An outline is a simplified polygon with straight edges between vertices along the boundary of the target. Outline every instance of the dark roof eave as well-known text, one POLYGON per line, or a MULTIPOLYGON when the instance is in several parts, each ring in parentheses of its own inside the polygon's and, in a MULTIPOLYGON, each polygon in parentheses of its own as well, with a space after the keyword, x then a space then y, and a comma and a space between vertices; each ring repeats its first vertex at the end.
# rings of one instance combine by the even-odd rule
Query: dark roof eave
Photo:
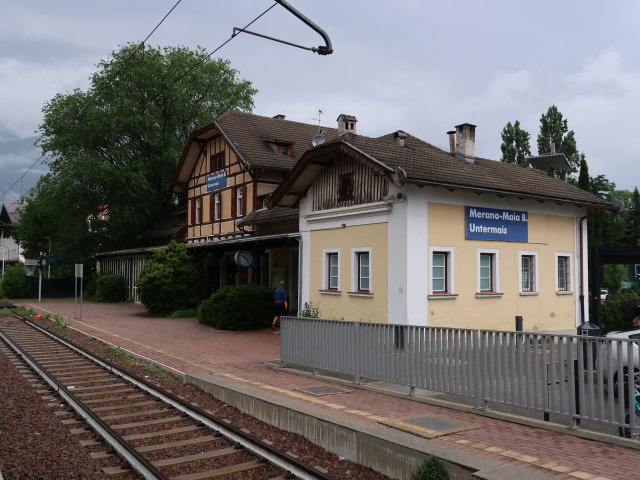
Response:
POLYGON ((431 186, 456 189, 507 196, 519 198, 524 198, 557 203, 567 203, 582 207, 602 208, 613 211, 619 211, 616 206, 605 201, 603 204, 590 202, 553 197, 549 197, 538 195, 487 188, 483 187, 476 187, 465 185, 432 181, 415 179, 407 179, 405 183, 421 186, 431 186))

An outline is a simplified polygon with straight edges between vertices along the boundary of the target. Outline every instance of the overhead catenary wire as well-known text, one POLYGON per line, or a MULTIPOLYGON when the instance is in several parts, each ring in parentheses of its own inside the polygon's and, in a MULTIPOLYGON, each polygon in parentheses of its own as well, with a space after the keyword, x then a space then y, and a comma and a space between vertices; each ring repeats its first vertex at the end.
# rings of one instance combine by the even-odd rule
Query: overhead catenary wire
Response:
MULTIPOLYGON (((232 35, 211 52, 204 56, 197 62, 181 74, 177 76, 174 80, 165 87, 165 90, 179 82, 214 54, 236 37, 232 35)), ((162 24, 181 2, 183 0, 178 0, 169 11, 147 36, 129 56, 125 60, 121 69, 125 67, 136 55, 144 46, 149 39, 162 24)), ((7 193, 32 169, 38 161, 45 159, 43 154, 32 166, 27 169, 19 179, 6 191, 2 195, 3 202, 7 193)), ((248 28, 250 26, 275 7, 278 3, 276 2, 248 23, 244 28, 248 28)))
MULTIPOLYGON (((125 65, 132 59, 140 48, 143 48, 146 43, 149 39, 164 22, 169 16, 177 7, 183 0, 178 0, 173 6, 156 25, 152 30, 140 44, 136 50, 125 60, 125 65)), ((41 161, 44 163, 45 160, 44 155, 41 155, 15 182, 2 193, 1 197, 3 203, 6 196, 16 184, 17 184, 35 167, 37 163, 41 161)))
MULTIPOLYGON (((183 79, 202 64, 209 58, 229 43, 237 36, 238 32, 233 32, 231 36, 219 45, 212 51, 202 57, 195 63, 172 81, 164 88, 165 91, 183 79)), ((145 45, 149 39, 182 1, 178 0, 162 19, 139 45, 134 50, 125 60, 120 70, 124 69, 127 65, 145 45)), ((273 2, 275 3, 266 9, 243 27, 243 30, 249 27, 261 18, 276 6, 280 2, 273 2)), ((31 170, 32 170, 37 162, 41 160, 45 161, 43 154, 32 166, 27 169, 19 179, 2 194, 3 201, 7 193, 31 170)), ((119 117, 116 123, 119 123, 119 117)))

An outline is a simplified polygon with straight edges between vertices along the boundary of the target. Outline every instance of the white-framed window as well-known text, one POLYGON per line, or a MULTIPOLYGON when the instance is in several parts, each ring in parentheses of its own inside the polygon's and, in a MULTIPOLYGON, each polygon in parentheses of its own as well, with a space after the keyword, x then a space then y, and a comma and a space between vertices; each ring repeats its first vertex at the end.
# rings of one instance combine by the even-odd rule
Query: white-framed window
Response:
POLYGON ((558 252, 555 254, 556 274, 556 292, 561 293, 571 293, 573 289, 572 261, 571 263, 572 254, 563 252, 558 252))
POLYGON ((519 288, 520 294, 526 295, 527 294, 534 294, 538 293, 538 253, 531 251, 521 251, 519 254, 519 288))
POLYGON ((352 267, 351 272, 351 294, 371 294, 373 290, 372 277, 372 249, 368 247, 351 248, 352 267))
POLYGON ((214 221, 218 221, 221 220, 221 194, 220 192, 216 192, 214 196, 214 221))
POLYGON ((478 271, 477 269, 478 285, 478 295, 482 296, 489 295, 500 295, 499 268, 499 249, 478 249, 477 252, 478 271))
POLYGON ((243 195, 243 188, 241 187, 237 187, 236 190, 236 217, 242 217, 243 215, 244 208, 243 204, 244 200, 243 195))
POLYGON ((323 276, 322 289, 326 292, 340 292, 340 249, 323 249, 323 276))
POLYGON ((454 290, 454 253, 455 251, 453 247, 447 247, 431 246, 430 251, 431 266, 430 270, 431 276, 429 295, 438 295, 453 294, 454 290))

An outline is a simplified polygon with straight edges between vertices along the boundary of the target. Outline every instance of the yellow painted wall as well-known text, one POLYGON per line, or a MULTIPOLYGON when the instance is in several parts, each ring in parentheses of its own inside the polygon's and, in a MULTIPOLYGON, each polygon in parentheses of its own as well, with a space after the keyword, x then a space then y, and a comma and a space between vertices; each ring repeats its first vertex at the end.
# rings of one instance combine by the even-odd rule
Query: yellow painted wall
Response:
POLYGON ((388 294, 387 287, 388 261, 387 252, 388 248, 387 223, 370 225, 345 227, 311 232, 310 249, 311 254, 310 269, 312 276, 310 280, 310 300, 319 305, 321 318, 340 319, 381 323, 387 321, 387 312, 388 294), (352 263, 351 249, 357 247, 371 247, 371 282, 372 298, 352 296, 348 294, 351 288, 352 263), (335 249, 340 248, 340 281, 341 295, 322 294, 323 249, 335 249))
MULTIPOLYGON (((525 329, 553 330, 558 329, 574 329, 576 324, 576 299, 577 291, 574 260, 575 248, 574 218, 549 215, 529 214, 528 243, 473 240, 465 240, 465 207, 430 203, 429 208, 429 246, 455 247, 454 286, 455 299, 430 299, 428 306, 428 325, 469 328, 513 330, 515 326, 515 315, 522 315, 525 329), (504 294, 498 298, 476 298, 478 269, 477 248, 499 249, 500 290, 504 294), (538 295, 524 296, 519 293, 519 251, 532 251, 538 253, 538 295), (572 294, 556 294, 556 275, 555 256, 556 252, 572 253, 572 294)), ((426 265, 428 271, 430 279, 430 265, 426 265)))

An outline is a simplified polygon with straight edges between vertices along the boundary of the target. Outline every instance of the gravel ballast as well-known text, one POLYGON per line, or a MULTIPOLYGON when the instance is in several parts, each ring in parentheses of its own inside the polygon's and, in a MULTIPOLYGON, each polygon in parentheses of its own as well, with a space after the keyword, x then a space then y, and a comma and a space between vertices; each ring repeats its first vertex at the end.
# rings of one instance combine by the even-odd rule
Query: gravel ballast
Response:
MULTIPOLYGON (((0 398, 0 470, 5 480, 24 479, 95 479, 108 478, 102 471, 100 465, 88 455, 88 451, 52 411, 37 390, 43 386, 32 387, 30 383, 9 359, 4 349, 0 349, 0 383, 5 387, 0 398)), ((300 435, 281 430, 227 405, 193 385, 186 383, 147 363, 133 358, 73 329, 66 328, 55 332, 129 372, 139 376, 161 387, 238 428, 244 429, 260 439, 268 441, 278 448, 291 453, 301 461, 314 466, 337 480, 356 479, 384 480, 389 478, 372 470, 342 459, 313 444, 300 435)), ((43 320, 40 324, 49 329, 53 329, 53 323, 43 320)))

